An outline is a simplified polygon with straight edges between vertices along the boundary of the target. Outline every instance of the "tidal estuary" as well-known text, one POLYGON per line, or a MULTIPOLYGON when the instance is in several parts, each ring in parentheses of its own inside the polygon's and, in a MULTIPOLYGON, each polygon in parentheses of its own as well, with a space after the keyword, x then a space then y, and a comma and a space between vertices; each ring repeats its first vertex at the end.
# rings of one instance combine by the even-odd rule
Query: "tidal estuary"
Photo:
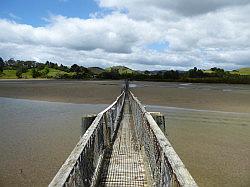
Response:
MULTIPOLYGON (((45 81, 10 81, 0 81, 0 186, 47 186, 79 140, 80 132, 81 117, 85 114, 98 113, 115 100, 119 94, 123 81, 45 81)), ((148 111, 160 111, 166 116, 167 137, 199 186, 203 187, 218 186, 250 186, 250 85, 204 84, 176 83, 132 82, 132 91, 145 106, 148 111)))

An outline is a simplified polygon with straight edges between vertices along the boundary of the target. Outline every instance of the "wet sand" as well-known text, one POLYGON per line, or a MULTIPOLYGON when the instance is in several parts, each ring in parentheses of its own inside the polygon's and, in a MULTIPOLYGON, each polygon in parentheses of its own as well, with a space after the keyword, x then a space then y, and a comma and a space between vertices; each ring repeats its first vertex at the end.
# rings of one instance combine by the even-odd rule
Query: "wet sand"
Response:
POLYGON ((70 103, 83 104, 87 103, 94 104, 103 104, 112 103, 120 93, 123 82, 119 81, 111 81, 113 82, 105 81, 68 81, 46 80, 24 80, 2 81, 0 79, 0 97, 4 97, 24 99, 38 100, 70 103))
POLYGON ((194 84, 176 83, 144 82, 133 82, 138 86, 133 89, 134 94, 140 99, 142 103, 149 104, 167 106, 198 109, 212 110, 238 112, 246 112, 250 113, 250 85, 237 85, 215 84, 194 84))
MULTIPOLYGON (((159 105, 165 107, 174 107, 169 109, 158 107, 148 107, 148 110, 159 111, 163 112, 166 116, 167 120, 167 129, 168 137, 177 152, 197 182, 201 186, 250 186, 250 101, 250 85, 203 84, 164 83, 140 82, 132 82, 133 92, 145 105, 159 105), (224 113, 220 111, 229 112, 233 113, 224 113)), ((0 96, 5 97, 39 100, 77 103, 110 104, 119 94, 123 81, 45 81, 41 80, 37 81, 24 81, 0 81, 0 96)))

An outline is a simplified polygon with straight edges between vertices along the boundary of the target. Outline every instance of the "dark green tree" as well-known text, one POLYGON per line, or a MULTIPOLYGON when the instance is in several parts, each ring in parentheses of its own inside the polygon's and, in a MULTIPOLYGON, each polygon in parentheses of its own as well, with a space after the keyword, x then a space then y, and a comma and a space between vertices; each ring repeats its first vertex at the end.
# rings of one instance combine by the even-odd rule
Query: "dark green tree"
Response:
POLYGON ((42 75, 40 73, 36 68, 33 68, 31 73, 33 78, 36 78, 42 75))
POLYGON ((81 71, 81 67, 76 64, 73 64, 70 69, 71 73, 72 72, 80 73, 81 71))
POLYGON ((178 71, 170 70, 172 71, 166 71, 163 76, 165 79, 175 79, 173 80, 178 79, 179 79, 180 76, 178 71))
POLYGON ((16 70, 16 74, 17 78, 22 78, 22 73, 23 73, 21 68, 19 68, 16 70))
POLYGON ((5 64, 2 58, 0 56, 0 73, 2 73, 4 68, 5 64))
POLYGON ((189 78, 200 78, 204 77, 204 74, 202 70, 198 69, 195 67, 194 68, 189 70, 187 74, 189 78))
POLYGON ((58 68, 58 69, 62 71, 69 72, 69 68, 68 67, 63 65, 62 63, 58 68))

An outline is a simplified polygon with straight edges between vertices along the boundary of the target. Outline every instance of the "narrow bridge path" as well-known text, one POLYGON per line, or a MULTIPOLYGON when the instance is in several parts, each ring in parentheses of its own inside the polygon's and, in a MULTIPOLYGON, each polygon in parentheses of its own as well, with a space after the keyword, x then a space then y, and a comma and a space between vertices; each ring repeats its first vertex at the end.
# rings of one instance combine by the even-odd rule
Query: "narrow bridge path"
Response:
POLYGON ((125 103, 123 116, 118 132, 117 136, 115 140, 111 151, 107 155, 104 159, 104 165, 100 181, 100 186, 127 186, 125 187, 132 186, 148 186, 148 181, 146 175, 145 168, 146 168, 144 164, 142 151, 139 149, 139 145, 135 135, 134 126, 133 120, 131 114, 128 100, 125 100, 125 103))
MULTIPOLYGON (((121 94, 111 105, 97 115, 95 119, 81 138, 67 159, 49 185, 49 187, 61 187, 96 186, 121 187, 152 186, 163 187, 167 186, 172 187, 176 186, 185 187, 198 187, 194 180, 162 131, 152 116, 128 88, 128 81, 126 85, 121 94)), ((159 120, 159 125, 166 122, 163 120, 159 120)))

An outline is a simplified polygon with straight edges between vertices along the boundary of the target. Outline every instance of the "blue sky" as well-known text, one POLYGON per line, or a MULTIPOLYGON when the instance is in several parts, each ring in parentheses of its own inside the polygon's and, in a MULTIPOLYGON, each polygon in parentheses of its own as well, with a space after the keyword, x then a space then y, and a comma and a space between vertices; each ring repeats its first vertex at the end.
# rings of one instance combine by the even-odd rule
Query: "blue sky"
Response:
POLYGON ((222 0, 218 1, 210 0, 106 0, 0 0, 0 57, 6 60, 13 58, 23 60, 35 60, 41 62, 50 61, 70 66, 75 63, 88 67, 93 66, 106 67, 116 65, 122 65, 141 70, 170 69, 186 70, 194 67, 209 69, 214 66, 226 69, 237 69, 243 67, 250 67, 250 0, 222 0))
POLYGON ((161 52, 163 52, 168 49, 169 45, 169 43, 167 42, 163 42, 159 41, 159 42, 152 43, 146 46, 147 48, 153 50, 161 52))
POLYGON ((91 13, 96 12, 101 10, 96 2, 92 0, 1 0, 0 13, 0 18, 13 19, 17 22, 22 23, 29 24, 33 26, 43 26, 46 22, 44 18, 48 18, 51 14, 58 15, 62 15, 68 17, 77 17, 85 19, 88 18, 91 13))

